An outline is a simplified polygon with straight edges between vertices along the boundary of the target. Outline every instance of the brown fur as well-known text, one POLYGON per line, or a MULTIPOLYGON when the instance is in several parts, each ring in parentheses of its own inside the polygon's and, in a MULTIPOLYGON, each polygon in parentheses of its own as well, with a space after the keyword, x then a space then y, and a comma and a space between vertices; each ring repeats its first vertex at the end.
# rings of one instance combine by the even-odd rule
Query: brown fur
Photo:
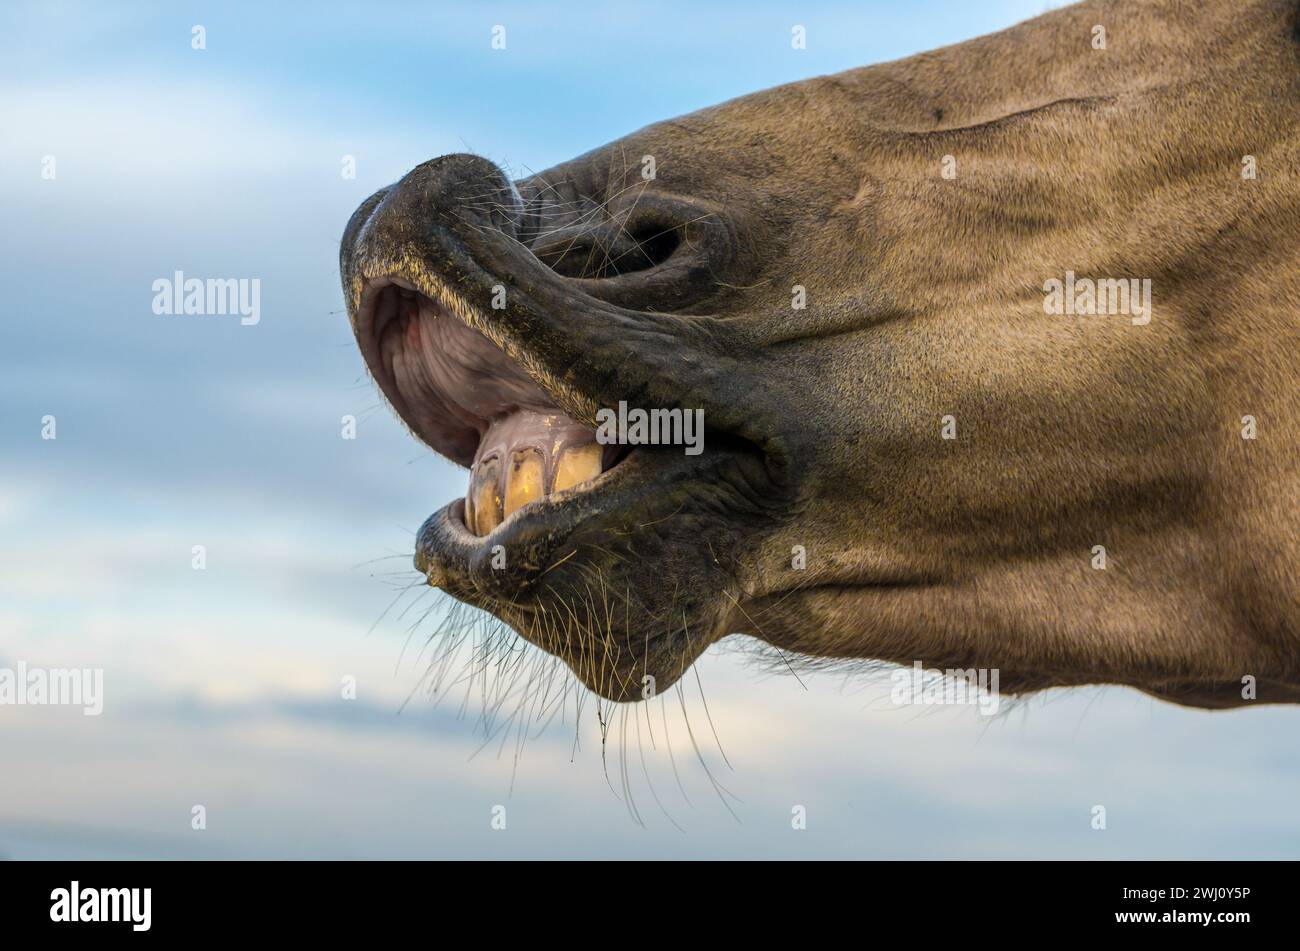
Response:
MULTIPOLYGON (((803 655, 1001 669, 1004 691, 1089 683, 1125 683, 1190 705, 1240 705, 1243 676, 1257 677, 1260 701, 1300 701, 1300 446, 1295 415, 1300 406, 1300 49, 1294 0, 1084 2, 974 41, 893 62, 780 87, 654 126, 519 185, 525 199, 599 180, 605 197, 631 186, 641 155, 657 157, 655 192, 690 197, 724 222, 737 253, 713 270, 709 294, 632 314, 633 277, 583 290, 609 305, 632 356, 618 356, 644 395, 667 374, 682 405, 707 405, 715 421, 764 447, 774 476, 751 506, 723 527, 725 576, 704 575, 690 603, 693 639, 653 662, 631 647, 627 678, 652 670, 670 681, 711 639, 741 631, 803 655), (1150 278, 1154 311, 1144 327, 1123 316, 1054 316, 1043 313, 1044 282, 1069 272, 1092 278, 1150 278), (807 570, 791 571, 790 551, 807 548, 807 570), (792 286, 806 287, 808 308, 791 308, 792 286), (957 439, 940 439, 943 416, 956 418, 957 439), (1258 420, 1258 439, 1241 438, 1244 415, 1258 420), (1108 568, 1092 567, 1092 546, 1106 546, 1108 568), (1242 179, 1245 155, 1256 157, 1258 178, 1242 179), (1095 24, 1106 27, 1106 50, 1091 45, 1095 24), (956 178, 941 175, 945 155, 956 160, 956 178), (653 349, 637 334, 677 346, 653 349)), ((626 392, 629 384, 583 368, 582 352, 610 358, 618 343, 485 314, 481 328, 535 373, 579 419, 626 392)), ((689 577, 674 564, 689 549, 705 565, 710 513, 701 511, 686 535, 654 537, 677 553, 628 576, 628 587, 689 577)), ((357 276, 382 254, 345 251, 345 278, 357 302, 357 276)), ((431 269, 471 299, 472 276, 432 264, 431 269)), ((667 609, 651 612, 620 635, 630 644, 667 609)), ((510 264, 520 288, 542 285, 524 265, 510 264)), ((591 562, 620 581, 619 566, 591 562)))

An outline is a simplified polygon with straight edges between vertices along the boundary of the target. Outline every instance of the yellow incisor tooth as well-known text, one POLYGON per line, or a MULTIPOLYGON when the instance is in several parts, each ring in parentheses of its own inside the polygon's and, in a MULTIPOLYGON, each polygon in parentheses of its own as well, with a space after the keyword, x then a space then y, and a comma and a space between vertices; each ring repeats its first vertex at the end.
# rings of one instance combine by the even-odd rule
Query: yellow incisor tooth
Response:
POLYGON ((543 458, 539 450, 529 449, 512 453, 507 474, 504 513, 506 517, 519 508, 542 497, 544 492, 543 458))
POLYGON ((591 480, 600 475, 603 447, 599 444, 594 443, 586 445, 566 448, 560 455, 557 463, 553 489, 557 492, 591 480))
POLYGON ((494 457, 484 462, 480 462, 473 471, 469 493, 467 499, 467 513, 466 522, 478 536, 486 536, 502 521, 502 502, 499 487, 499 460, 494 457))

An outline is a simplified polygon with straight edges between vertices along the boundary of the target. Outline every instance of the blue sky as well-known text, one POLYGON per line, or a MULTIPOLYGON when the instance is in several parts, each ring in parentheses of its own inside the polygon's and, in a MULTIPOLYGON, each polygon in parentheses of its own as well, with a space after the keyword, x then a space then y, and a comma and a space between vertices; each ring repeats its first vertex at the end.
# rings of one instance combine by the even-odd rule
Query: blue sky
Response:
POLYGON ((16 856, 1034 856, 1293 856, 1300 853, 1294 711, 1265 709, 1226 715, 1179 710, 1126 690, 1102 689, 1048 695, 988 721, 969 709, 899 710, 879 677, 770 675, 739 641, 710 651, 680 701, 617 713, 604 759, 590 703, 521 743, 506 714, 484 732, 480 700, 461 686, 436 705, 421 685, 442 601, 410 585, 411 534, 429 512, 463 489, 464 475, 416 444, 381 403, 351 342, 337 280, 337 240, 352 209, 371 192, 433 155, 472 149, 518 172, 544 168, 651 122, 782 82, 889 59, 1000 29, 1044 10, 1043 2, 917 3, 667 3, 618 5, 454 4, 108 4, 6 3, 0 15, 0 156, 4 343, 0 364, 0 663, 104 668, 105 714, 50 707, 0 707, 0 854, 16 856), (151 311, 152 281, 175 272, 261 279, 261 323, 160 317, 151 311), (357 440, 339 438, 343 415, 360 417, 357 440), (791 25, 807 27, 808 49, 790 50, 791 25), (791 806, 807 806, 808 830, 790 829, 791 806), (208 829, 190 829, 192 805, 207 806, 208 829), (1108 830, 1090 828, 1093 805, 1107 805, 1108 830), (507 50, 489 48, 494 24, 507 27, 507 50), (208 569, 191 569, 192 546, 206 546, 208 569), (58 418, 58 439, 40 439, 45 415, 58 418), (357 700, 340 699, 341 678, 356 677, 357 700), (507 829, 489 827, 494 806, 507 807, 507 829), (191 49, 193 25, 206 28, 206 50, 191 49), (345 155, 356 157, 356 179, 339 174, 345 155), (43 157, 55 157, 56 178, 41 178, 43 157))

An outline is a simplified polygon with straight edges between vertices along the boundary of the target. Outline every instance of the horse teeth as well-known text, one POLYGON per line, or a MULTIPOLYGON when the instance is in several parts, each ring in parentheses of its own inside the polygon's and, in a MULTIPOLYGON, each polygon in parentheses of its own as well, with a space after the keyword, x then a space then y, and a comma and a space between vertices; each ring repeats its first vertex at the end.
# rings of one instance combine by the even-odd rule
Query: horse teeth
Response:
POLYGON ((511 452, 506 479, 504 514, 506 517, 521 507, 545 495, 544 460, 541 452, 535 448, 511 452))
POLYGON ((476 536, 486 536, 515 510, 551 494, 585 484, 602 474, 603 446, 596 443, 569 443, 558 439, 547 450, 531 445, 492 449, 486 457, 478 459, 472 468, 465 500, 465 524, 476 536))
POLYGON ((602 470, 602 459, 603 447, 595 442, 589 445, 569 447, 563 450, 557 460, 552 492, 557 492, 591 480, 599 476, 602 470))
POLYGON ((503 520, 501 496, 499 486, 499 460, 495 457, 481 461, 474 467, 467 497, 466 524, 479 536, 487 535, 503 520))

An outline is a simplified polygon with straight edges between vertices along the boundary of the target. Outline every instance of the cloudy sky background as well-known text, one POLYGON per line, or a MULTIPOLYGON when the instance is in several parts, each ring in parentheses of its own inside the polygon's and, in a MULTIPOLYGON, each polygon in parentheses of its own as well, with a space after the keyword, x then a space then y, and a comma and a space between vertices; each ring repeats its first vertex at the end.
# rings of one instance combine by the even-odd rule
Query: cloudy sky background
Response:
POLYGON ((412 534, 427 514, 464 488, 464 474, 416 444, 381 403, 350 340, 337 281, 337 239, 350 212, 368 194, 433 155, 472 149, 519 173, 541 169, 649 123, 770 85, 900 56, 1001 28, 1043 11, 1042 0, 858 2, 804 8, 792 3, 574 5, 565 15, 527 3, 311 5, 6 3, 0 14, 0 268, 4 341, 0 357, 0 666, 103 667, 107 687, 103 716, 57 707, 0 707, 0 856, 233 857, 1297 856, 1297 710, 1192 713, 1116 688, 1049 694, 989 720, 969 708, 895 708, 880 678, 770 674, 736 641, 714 648, 683 688, 648 706, 607 711, 604 749, 594 704, 571 688, 550 726, 539 725, 538 688, 564 689, 532 653, 510 654, 522 675, 464 681, 468 653, 448 664, 450 689, 436 701, 423 679, 444 602, 410 585, 412 534), (178 270, 195 277, 260 277, 262 322, 154 316, 151 283, 178 270), (344 414, 361 418, 356 441, 339 438, 344 414), (789 49, 794 23, 807 26, 808 50, 789 49), (507 50, 490 50, 492 25, 507 26, 507 50), (58 440, 40 439, 42 416, 57 416, 58 440), (192 546, 207 546, 208 570, 191 570, 192 546), (807 807, 808 830, 791 830, 792 806, 807 807), (1107 806, 1107 831, 1090 828, 1093 805, 1107 806), (193 805, 207 807, 208 829, 190 829, 193 805), (206 50, 191 50, 191 25, 206 27, 206 50), (357 678, 357 700, 340 699, 345 676, 357 678), (343 155, 356 156, 356 179, 340 176, 343 155), (40 178, 45 155, 55 156, 57 179, 40 178), (506 830, 489 826, 496 805, 506 807, 506 830))

